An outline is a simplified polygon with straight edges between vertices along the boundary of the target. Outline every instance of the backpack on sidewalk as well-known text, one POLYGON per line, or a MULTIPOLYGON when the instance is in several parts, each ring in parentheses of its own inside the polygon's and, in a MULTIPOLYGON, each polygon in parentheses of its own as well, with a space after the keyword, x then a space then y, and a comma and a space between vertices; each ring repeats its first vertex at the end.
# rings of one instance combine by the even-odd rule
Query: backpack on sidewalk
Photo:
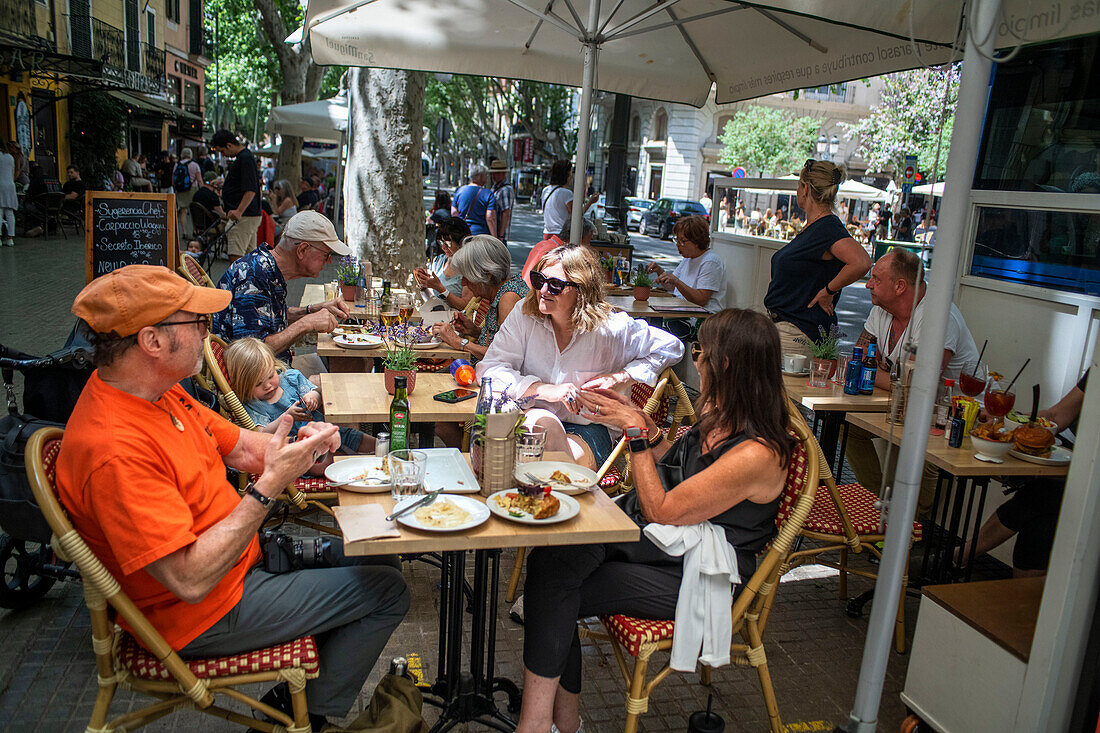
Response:
POLYGON ((178 193, 190 191, 192 184, 188 162, 178 162, 173 173, 173 190, 178 193))

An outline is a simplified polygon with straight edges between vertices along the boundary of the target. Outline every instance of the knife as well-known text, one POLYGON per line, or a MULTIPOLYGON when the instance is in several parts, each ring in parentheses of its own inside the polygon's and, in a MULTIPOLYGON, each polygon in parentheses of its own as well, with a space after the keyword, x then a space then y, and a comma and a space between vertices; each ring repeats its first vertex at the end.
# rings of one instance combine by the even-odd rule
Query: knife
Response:
POLYGON ((440 493, 440 489, 429 493, 421 499, 397 511, 386 517, 386 521, 391 521, 409 512, 414 509, 429 505, 434 502, 440 493))

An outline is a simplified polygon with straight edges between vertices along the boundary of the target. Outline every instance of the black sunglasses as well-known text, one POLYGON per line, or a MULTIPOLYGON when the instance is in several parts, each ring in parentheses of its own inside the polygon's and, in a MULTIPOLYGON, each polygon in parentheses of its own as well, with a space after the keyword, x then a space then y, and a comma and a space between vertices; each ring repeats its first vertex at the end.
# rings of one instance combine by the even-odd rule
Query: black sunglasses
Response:
POLYGON ((205 324, 207 331, 212 331, 212 315, 208 314, 196 319, 158 323, 155 327, 164 327, 181 325, 205 324))
POLYGON ((696 341, 691 344, 691 358, 693 362, 697 362, 701 356, 703 352, 703 348, 700 343, 696 341))
POLYGON ((557 278, 547 278, 540 272, 531 272, 530 276, 532 288, 536 291, 540 291, 545 284, 550 295, 559 295, 564 291, 566 287, 581 287, 578 283, 557 278))

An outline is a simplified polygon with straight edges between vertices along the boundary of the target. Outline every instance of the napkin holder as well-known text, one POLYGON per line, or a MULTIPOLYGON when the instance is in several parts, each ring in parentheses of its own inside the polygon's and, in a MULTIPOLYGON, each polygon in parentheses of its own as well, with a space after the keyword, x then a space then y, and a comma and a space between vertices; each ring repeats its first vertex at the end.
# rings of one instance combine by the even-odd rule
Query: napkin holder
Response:
POLYGON ((509 489, 515 486, 514 474, 516 459, 516 439, 515 430, 517 418, 517 413, 498 413, 485 415, 485 429, 476 424, 471 431, 470 449, 472 466, 480 487, 480 494, 486 497, 498 491, 509 489))

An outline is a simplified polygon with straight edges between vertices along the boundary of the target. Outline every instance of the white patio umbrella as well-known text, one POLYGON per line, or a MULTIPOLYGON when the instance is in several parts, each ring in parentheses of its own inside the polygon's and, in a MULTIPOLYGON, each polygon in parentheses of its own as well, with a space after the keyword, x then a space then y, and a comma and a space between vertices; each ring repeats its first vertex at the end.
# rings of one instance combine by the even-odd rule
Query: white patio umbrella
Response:
POLYGON ((344 146, 348 121, 348 107, 346 97, 337 96, 329 99, 274 107, 270 111, 266 127, 269 133, 302 137, 320 142, 338 142, 336 152, 327 151, 311 157, 320 158, 336 158, 337 164, 333 220, 339 225, 342 193, 344 146))
POLYGON ((945 183, 941 181, 934 184, 924 184, 913 188, 911 192, 914 194, 923 195, 928 195, 930 194, 937 197, 942 197, 944 193, 945 183))
POLYGON ((843 182, 840 186, 838 192, 838 198, 852 199, 864 201, 874 201, 883 202, 890 199, 890 194, 883 190, 867 185, 855 180, 850 179, 843 182))

